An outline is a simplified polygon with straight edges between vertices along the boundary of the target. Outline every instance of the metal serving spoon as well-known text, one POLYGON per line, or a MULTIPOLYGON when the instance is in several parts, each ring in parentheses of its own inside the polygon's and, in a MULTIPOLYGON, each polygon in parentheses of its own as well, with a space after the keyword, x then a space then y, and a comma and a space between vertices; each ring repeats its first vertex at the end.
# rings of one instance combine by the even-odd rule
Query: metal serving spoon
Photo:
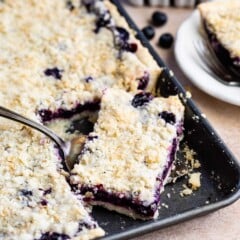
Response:
POLYGON ((35 129, 41 132, 47 136, 55 142, 59 148, 63 157, 64 157, 65 163, 68 170, 71 170, 73 166, 76 159, 77 154, 76 153, 76 149, 80 149, 77 147, 77 143, 79 147, 83 140, 83 138, 79 138, 75 139, 72 141, 68 141, 66 142, 48 128, 42 125, 23 116, 15 112, 0 106, 0 116, 11 120, 16 121, 35 129))

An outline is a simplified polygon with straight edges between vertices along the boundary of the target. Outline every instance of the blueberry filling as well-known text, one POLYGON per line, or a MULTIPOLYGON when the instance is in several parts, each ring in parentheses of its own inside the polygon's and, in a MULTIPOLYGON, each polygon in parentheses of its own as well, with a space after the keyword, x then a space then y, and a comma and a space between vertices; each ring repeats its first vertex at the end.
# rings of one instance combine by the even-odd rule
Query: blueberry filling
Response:
POLYGON ((93 77, 89 76, 85 78, 85 81, 88 83, 92 81, 93 81, 93 77))
POLYGON ((71 238, 68 236, 68 235, 56 233, 54 232, 52 233, 48 232, 44 234, 43 234, 39 240, 67 240, 71 238))
POLYGON ((126 42, 129 38, 129 32, 125 29, 121 27, 116 27, 116 31, 117 30, 119 34, 119 38, 123 41, 126 42))
POLYGON ((82 0, 82 3, 86 8, 89 13, 92 11, 94 3, 95 3, 95 0, 82 0))
POLYGON ((55 78, 56 79, 61 80, 62 76, 62 74, 63 70, 60 70, 56 67, 52 68, 50 68, 45 70, 44 73, 46 76, 51 76, 55 78))
POLYGON ((90 111, 96 111, 100 109, 100 104, 99 100, 94 101, 96 102, 88 102, 84 104, 77 104, 76 107, 70 110, 61 108, 54 112, 48 109, 42 109, 38 111, 38 113, 41 118, 42 122, 46 122, 59 118, 67 119, 78 113, 80 113, 87 110, 90 111))
POLYGON ((149 80, 150 76, 148 72, 144 72, 144 75, 140 78, 136 79, 139 81, 138 88, 140 90, 144 90, 146 89, 149 82, 149 80))
POLYGON ((164 111, 160 113, 159 112, 158 116, 165 120, 166 123, 175 124, 176 122, 176 118, 175 114, 174 114, 170 112, 164 111))
POLYGON ((33 195, 32 191, 24 189, 20 190, 20 191, 23 196, 29 197, 27 196, 32 196, 33 195))
POLYGON ((40 204, 43 206, 47 206, 48 202, 48 201, 44 199, 40 201, 40 204))
POLYGON ((133 107, 137 107, 136 108, 144 105, 151 101, 153 99, 153 95, 152 97, 151 93, 146 92, 142 92, 137 94, 136 94, 132 100, 132 102, 131 103, 133 107))
POLYGON ((94 139, 98 139, 98 136, 88 136, 88 140, 90 141, 93 141, 94 139))
POLYGON ((111 16, 109 11, 105 11, 104 13, 99 15, 97 20, 96 21, 96 27, 95 32, 98 33, 102 27, 106 27, 108 28, 111 24, 111 16))
POLYGON ((70 126, 66 131, 68 133, 73 134, 75 132, 79 132, 86 135, 93 131, 94 123, 90 121, 88 117, 84 117, 86 118, 79 119, 72 121, 71 125, 70 126))
POLYGON ((94 223, 88 224, 90 223, 84 222, 80 222, 79 225, 78 230, 79 232, 83 230, 84 228, 89 229, 93 229, 97 227, 98 226, 94 223))
POLYGON ((88 202, 93 200, 94 201, 108 202, 114 205, 127 208, 132 210, 138 214, 142 216, 152 217, 157 209, 157 204, 155 201, 147 206, 145 206, 143 202, 136 198, 125 197, 125 195, 123 198, 123 193, 115 193, 106 191, 101 184, 93 187, 83 186, 80 189, 81 194, 83 194, 83 195, 88 192, 92 192, 95 198, 91 199, 86 197, 85 196, 84 201, 88 202))
POLYGON ((52 193, 52 188, 49 188, 45 190, 44 189, 43 194, 44 196, 52 193))
MULTIPOLYGON (((123 53, 121 52, 126 51, 134 53, 137 51, 138 47, 136 43, 129 43, 129 32, 125 29, 124 28, 115 26, 114 21, 109 11, 105 8, 104 3, 101 4, 96 4, 96 0, 82 0, 82 3, 86 8, 89 13, 93 13, 97 16, 96 23, 95 33, 99 33, 99 32, 102 27, 106 28, 112 32, 114 38, 114 42, 115 46, 119 51, 119 53, 118 57, 121 58, 123 53)), ((98 3, 102 2, 98 1, 98 3)))
MULTIPOLYGON (((37 240, 66 240, 70 239, 70 236, 69 236, 65 234, 61 234, 54 232, 52 233, 48 232, 44 234, 43 234, 40 239, 37 240)), ((96 228, 96 223, 92 224, 85 222, 80 222, 78 228, 78 232, 82 231, 84 228, 88 229, 92 229, 96 228)))
POLYGON ((119 56, 121 59, 122 52, 125 51, 131 52, 134 53, 136 52, 138 47, 136 43, 130 43, 128 42, 129 38, 129 32, 125 29, 121 27, 116 27, 114 31, 113 32, 115 40, 115 45, 119 50, 119 56))
POLYGON ((208 38, 214 52, 221 63, 227 68, 231 68, 232 70, 237 72, 237 74, 240 74, 240 57, 238 57, 232 58, 230 53, 218 40, 216 35, 210 31, 208 27, 207 28, 207 23, 204 21, 203 23, 205 31, 206 31, 208 38))
POLYGON ((73 11, 75 8, 71 0, 68 0, 66 3, 66 7, 71 11, 73 11))

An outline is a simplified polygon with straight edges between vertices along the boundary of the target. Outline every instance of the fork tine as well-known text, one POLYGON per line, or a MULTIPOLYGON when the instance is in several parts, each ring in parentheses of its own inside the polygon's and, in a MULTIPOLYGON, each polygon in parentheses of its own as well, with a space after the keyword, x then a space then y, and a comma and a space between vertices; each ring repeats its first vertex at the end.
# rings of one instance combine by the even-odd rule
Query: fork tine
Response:
POLYGON ((203 42, 206 47, 209 51, 217 64, 227 72, 233 77, 235 77, 240 78, 240 73, 233 69, 234 68, 229 67, 225 67, 222 63, 218 58, 215 52, 214 51, 214 50, 210 44, 210 42, 208 40, 204 39, 203 42))
POLYGON ((197 40, 199 41, 194 41, 194 46, 198 55, 201 60, 201 67, 209 74, 217 80, 226 85, 231 86, 240 86, 240 77, 234 76, 232 75, 226 67, 221 64, 215 55, 216 54, 211 51, 213 51, 205 40, 201 39, 197 40))
POLYGON ((206 58, 205 57, 205 61, 207 61, 208 65, 212 71, 213 69, 215 73, 216 72, 219 76, 226 77, 227 79, 232 76, 228 76, 224 70, 225 69, 221 67, 218 63, 218 62, 214 61, 217 59, 212 60, 212 53, 210 51, 206 51, 210 49, 207 46, 205 41, 203 40, 198 42, 200 43, 198 44, 201 44, 201 49, 204 54, 206 58), (211 68, 212 65, 215 68, 211 68))
POLYGON ((215 77, 219 78, 219 76, 223 76, 224 74, 218 66, 216 66, 213 70, 213 65, 211 60, 211 56, 209 52, 205 49, 203 44, 202 41, 197 41, 199 42, 194 42, 195 48, 196 49, 199 56, 202 61, 201 60, 201 64, 205 71, 206 71, 211 75, 214 77, 215 77), (214 73, 214 76, 213 75, 214 73))

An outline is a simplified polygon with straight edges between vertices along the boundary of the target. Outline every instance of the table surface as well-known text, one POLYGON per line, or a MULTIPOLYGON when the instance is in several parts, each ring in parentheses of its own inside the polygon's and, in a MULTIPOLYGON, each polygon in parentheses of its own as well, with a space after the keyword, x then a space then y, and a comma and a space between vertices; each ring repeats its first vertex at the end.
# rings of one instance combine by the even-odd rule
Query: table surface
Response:
MULTIPOLYGON (((152 7, 133 7, 123 0, 123 4, 126 9, 135 22, 136 22, 140 29, 149 24, 148 23, 154 10, 158 9, 168 14, 168 21, 166 25, 156 29, 156 36, 151 42, 152 45, 170 69, 172 69, 178 79, 184 87, 192 93, 192 98, 200 109, 207 117, 209 121, 238 160, 240 161, 240 107, 234 106, 216 99, 197 89, 181 71, 176 62, 174 56, 173 48, 167 50, 161 49, 157 46, 157 41, 161 33, 170 32, 175 36, 178 28, 184 20, 192 13, 193 9, 168 8, 152 7)), ((238 219, 240 216, 240 201, 237 202, 223 209, 217 211, 206 216, 202 217, 151 233, 137 238, 139 240, 151 240, 155 239, 168 240, 191 240, 195 239, 214 240, 240 240, 240 228, 238 219)))

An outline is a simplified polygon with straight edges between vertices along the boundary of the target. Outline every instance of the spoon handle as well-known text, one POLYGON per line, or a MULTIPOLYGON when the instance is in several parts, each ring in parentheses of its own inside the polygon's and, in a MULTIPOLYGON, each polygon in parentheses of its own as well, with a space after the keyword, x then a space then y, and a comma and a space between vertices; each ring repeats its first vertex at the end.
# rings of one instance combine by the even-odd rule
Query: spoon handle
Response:
POLYGON ((65 142, 53 132, 51 130, 44 126, 25 117, 15 112, 0 106, 0 116, 11 120, 16 121, 33 128, 41 132, 46 135, 54 141, 63 152, 64 154, 64 150, 65 142))

